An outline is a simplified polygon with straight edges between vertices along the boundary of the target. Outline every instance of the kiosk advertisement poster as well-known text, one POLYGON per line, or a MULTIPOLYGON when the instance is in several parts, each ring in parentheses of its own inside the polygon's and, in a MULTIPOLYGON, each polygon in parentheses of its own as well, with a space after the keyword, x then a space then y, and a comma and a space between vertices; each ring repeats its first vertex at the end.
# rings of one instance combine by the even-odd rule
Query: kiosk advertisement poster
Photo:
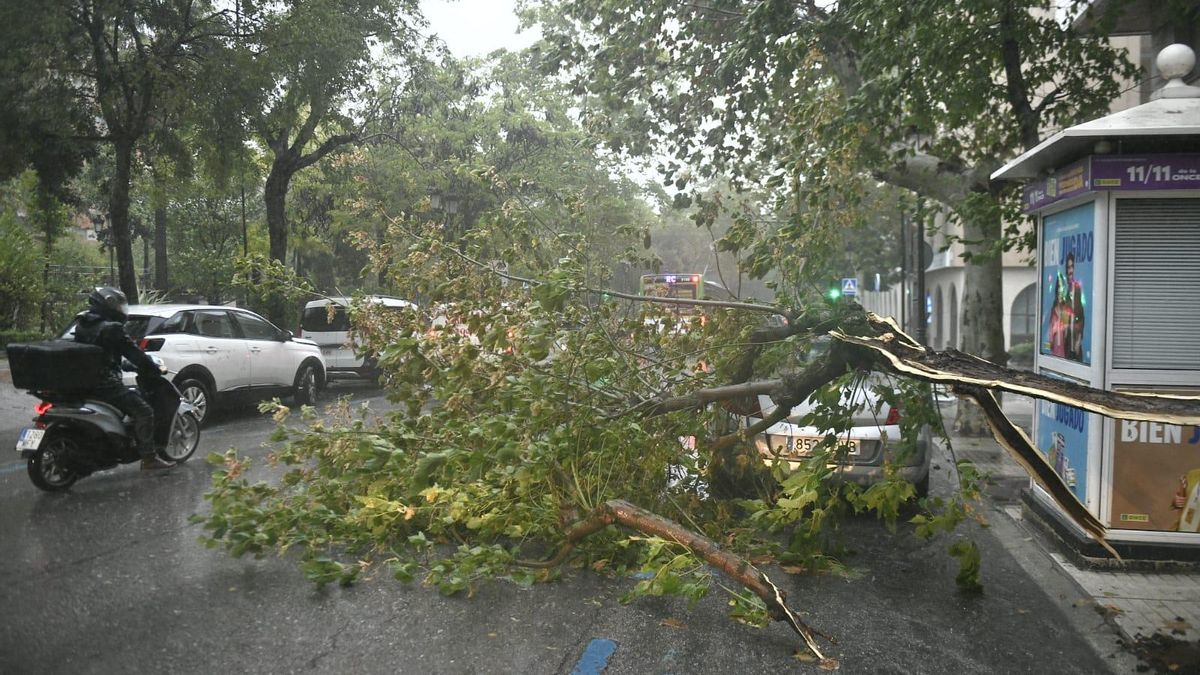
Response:
POLYGON ((1112 510, 1110 516, 1110 526, 1114 528, 1163 531, 1200 532, 1200 427, 1114 419, 1112 510))
POLYGON ((1087 323, 1088 299, 1093 291, 1094 205, 1089 203, 1043 218, 1041 250, 1041 331, 1040 354, 1062 358, 1087 365, 1091 363, 1091 332, 1087 323))
MULTIPOLYGON (((1048 462, 1080 501, 1086 504, 1087 466, 1089 441, 1088 426, 1091 415, 1084 410, 1067 405, 1044 400, 1037 400, 1037 446, 1048 462)), ((1052 373, 1042 371, 1043 375, 1054 377, 1052 373)))

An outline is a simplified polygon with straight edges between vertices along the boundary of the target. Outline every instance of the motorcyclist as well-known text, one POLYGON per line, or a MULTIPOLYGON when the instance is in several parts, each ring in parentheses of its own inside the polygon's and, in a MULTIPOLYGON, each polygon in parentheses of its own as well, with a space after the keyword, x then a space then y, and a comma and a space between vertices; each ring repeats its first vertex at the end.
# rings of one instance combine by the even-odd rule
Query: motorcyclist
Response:
POLYGON ((126 296, 120 290, 109 287, 97 287, 88 297, 88 310, 78 318, 74 335, 75 341, 101 346, 110 357, 110 365, 104 383, 91 393, 98 399, 113 405, 132 418, 135 444, 142 459, 141 469, 149 471, 167 469, 174 466, 174 462, 166 461, 157 455, 154 444, 154 411, 138 392, 127 387, 122 383, 121 368, 122 357, 134 365, 140 375, 157 377, 161 376, 158 366, 133 341, 125 331, 128 309, 126 296))

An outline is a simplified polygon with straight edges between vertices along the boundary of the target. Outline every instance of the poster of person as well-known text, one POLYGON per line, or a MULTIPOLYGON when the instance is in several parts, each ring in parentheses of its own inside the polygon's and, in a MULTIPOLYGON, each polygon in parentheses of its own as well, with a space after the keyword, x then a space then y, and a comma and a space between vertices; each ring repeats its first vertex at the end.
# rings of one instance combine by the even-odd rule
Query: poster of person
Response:
POLYGON ((1200 427, 1175 425, 1114 419, 1113 486, 1110 528, 1162 531, 1200 532, 1200 427))
POLYGON ((1094 239, 1094 204, 1088 203, 1044 218, 1041 245, 1041 281, 1042 287, 1040 352, 1044 355, 1058 357, 1087 365, 1091 363, 1091 333, 1087 318, 1088 297, 1092 291, 1094 239))
POLYGON ((1082 409, 1040 399, 1037 404, 1036 444, 1038 448, 1063 481, 1081 502, 1086 504, 1087 466, 1089 443, 1089 420, 1091 415, 1082 409))

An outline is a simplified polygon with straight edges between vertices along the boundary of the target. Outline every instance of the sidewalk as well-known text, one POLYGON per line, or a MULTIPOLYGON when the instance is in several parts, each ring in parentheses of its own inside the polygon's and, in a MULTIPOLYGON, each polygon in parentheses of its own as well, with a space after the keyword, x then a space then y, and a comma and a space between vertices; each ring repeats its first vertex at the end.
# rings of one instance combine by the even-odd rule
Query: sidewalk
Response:
MULTIPOLYGON (((951 435, 951 451, 958 460, 969 459, 986 477, 985 495, 994 503, 1039 545, 1053 563, 1096 603, 1097 611, 1115 625, 1130 647, 1140 652, 1153 648, 1157 651, 1178 651, 1180 642, 1190 643, 1188 655, 1167 655, 1167 662, 1186 662, 1194 668, 1195 661, 1187 661, 1200 655, 1200 567, 1167 572, 1139 570, 1135 565, 1127 569, 1103 569, 1080 566, 1041 527, 1030 521, 1039 517, 1025 507, 1020 494, 1030 486, 1029 475, 991 438, 970 438, 951 435)), ((1007 396, 1003 408, 1017 424, 1029 432, 1033 411, 1032 400, 1023 397, 1007 396)), ((952 410, 947 413, 948 427, 952 417, 952 410)), ((1177 672, 1197 672, 1184 667, 1177 672)))

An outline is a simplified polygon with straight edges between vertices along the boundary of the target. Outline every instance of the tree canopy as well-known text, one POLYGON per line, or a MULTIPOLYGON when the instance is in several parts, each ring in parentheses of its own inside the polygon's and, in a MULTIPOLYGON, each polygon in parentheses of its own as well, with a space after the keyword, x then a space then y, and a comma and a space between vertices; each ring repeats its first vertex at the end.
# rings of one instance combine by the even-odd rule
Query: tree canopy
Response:
POLYGON ((771 252, 794 247, 814 269, 838 238, 820 232, 843 229, 864 216, 857 208, 870 181, 881 180, 922 196, 953 214, 962 227, 968 265, 963 307, 964 349, 998 363, 1004 361, 999 251, 1019 242, 1016 219, 1002 220, 1006 186, 990 184, 989 175, 1010 157, 1035 145, 1045 132, 1091 117, 1105 108, 1136 69, 1103 38, 1105 19, 1093 33, 1081 34, 1067 21, 1089 5, 1075 0, 1062 9, 1052 0, 944 2, 725 0, 692 4, 623 1, 547 0, 527 3, 528 11, 545 25, 547 71, 561 73, 593 102, 585 111, 594 126, 608 130, 612 146, 634 153, 666 152, 662 173, 681 190, 697 176, 732 176, 747 183, 774 187, 780 200, 788 203, 789 224, 780 228, 741 228, 725 245, 748 256, 749 267, 761 275, 771 252))

